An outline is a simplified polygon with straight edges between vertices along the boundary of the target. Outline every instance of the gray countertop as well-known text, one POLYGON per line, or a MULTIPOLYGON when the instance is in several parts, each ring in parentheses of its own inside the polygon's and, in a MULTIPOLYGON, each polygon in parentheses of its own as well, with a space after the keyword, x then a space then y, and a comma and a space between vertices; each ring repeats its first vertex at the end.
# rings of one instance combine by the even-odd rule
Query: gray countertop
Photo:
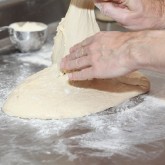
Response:
MULTIPOLYGON (((151 80, 151 92, 148 94, 139 96, 129 100, 118 106, 97 114, 77 119, 57 120, 26 120, 7 116, 1 110, 0 115, 0 165, 22 165, 26 164, 41 165, 82 165, 86 164, 93 165, 137 165, 141 164, 146 165, 165 165, 165 100, 162 99, 165 97, 165 78, 161 75, 149 72, 145 72, 151 80)), ((28 53, 24 54, 17 52, 0 55, 0 107, 2 107, 5 99, 12 89, 30 75, 50 65, 51 65, 50 57, 53 43, 51 38, 40 51, 33 53, 28 53)))

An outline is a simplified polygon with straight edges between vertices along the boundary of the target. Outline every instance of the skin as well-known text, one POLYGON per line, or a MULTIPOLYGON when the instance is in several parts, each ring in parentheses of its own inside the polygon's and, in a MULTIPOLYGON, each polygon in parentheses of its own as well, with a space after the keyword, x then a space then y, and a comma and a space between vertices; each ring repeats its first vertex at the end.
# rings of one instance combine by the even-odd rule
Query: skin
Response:
POLYGON ((88 38, 81 43, 80 43, 76 45, 70 49, 70 54, 64 58, 63 59, 61 63, 61 70, 64 70, 72 73, 68 73, 70 81, 71 80, 83 80, 97 78, 107 78, 119 76, 130 72, 132 69, 127 66, 127 64, 130 59, 122 56, 125 55, 129 53, 127 48, 128 46, 124 43, 131 39, 132 38, 134 38, 134 35, 129 34, 124 35, 124 33, 116 32, 101 32, 89 38, 88 38), (121 53, 121 51, 123 51, 126 53, 121 53))
POLYGON ((133 30, 153 29, 164 29, 165 27, 165 0, 94 0, 94 1, 96 5, 100 10, 103 14, 110 16, 115 20, 124 26, 125 28, 133 30))
POLYGON ((165 73, 165 51, 164 47, 165 39, 165 31, 154 31, 129 32, 125 33, 119 32, 101 32, 93 36, 88 38, 82 42, 76 45, 70 49, 70 54, 63 58, 61 64, 61 70, 67 72, 70 80, 88 80, 96 78, 103 79, 108 78, 112 78, 120 76, 125 75, 133 71, 140 69, 145 69, 165 73))
MULTIPOLYGON (((125 33, 121 32, 100 32, 94 35, 79 43, 70 49, 70 54, 63 58, 60 65, 61 71, 67 73, 70 80, 88 80, 92 79, 97 78, 101 79, 112 78, 125 75, 131 72, 136 70, 143 69, 165 73, 165 51, 164 47, 165 41, 165 31, 161 30, 144 30, 146 31, 129 32, 125 33)), ((165 10, 156 3, 160 0, 136 0, 136 5, 134 0, 128 0, 124 1, 120 0, 115 0, 115 2, 113 1, 104 2, 103 7, 107 4, 107 9, 106 13, 108 13, 120 23, 121 23, 126 27, 136 30, 143 29, 160 29, 164 26, 162 22, 164 16, 163 11, 165 10), (149 3, 152 1, 153 4, 149 3)))

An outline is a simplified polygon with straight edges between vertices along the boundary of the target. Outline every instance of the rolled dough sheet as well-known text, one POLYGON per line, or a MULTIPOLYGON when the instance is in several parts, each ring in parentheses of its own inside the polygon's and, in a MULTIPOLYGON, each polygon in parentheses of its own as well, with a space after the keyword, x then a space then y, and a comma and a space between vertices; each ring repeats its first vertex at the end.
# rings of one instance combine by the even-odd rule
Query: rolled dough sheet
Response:
POLYGON ((94 113, 102 111, 115 106, 130 98, 146 92, 149 90, 149 82, 143 75, 138 72, 134 72, 126 77, 122 77, 117 79, 105 80, 97 80, 77 82, 68 82, 68 78, 64 75, 60 76, 57 73, 57 66, 54 65, 50 67, 31 76, 23 83, 14 90, 8 98, 2 110, 9 115, 14 116, 18 116, 22 118, 29 118, 50 119, 54 119, 71 118, 80 117, 94 113))

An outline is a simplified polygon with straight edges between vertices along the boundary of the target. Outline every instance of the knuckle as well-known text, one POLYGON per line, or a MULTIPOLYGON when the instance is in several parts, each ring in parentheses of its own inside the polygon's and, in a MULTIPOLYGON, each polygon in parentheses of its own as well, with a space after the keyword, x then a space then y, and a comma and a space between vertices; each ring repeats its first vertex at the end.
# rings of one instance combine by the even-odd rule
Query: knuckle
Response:
POLYGON ((66 69, 70 69, 72 67, 72 63, 68 62, 66 65, 66 69))
POLYGON ((89 53, 92 54, 92 53, 94 49, 94 47, 92 43, 88 48, 89 53))
POLYGON ((104 15, 109 16, 110 12, 108 8, 107 7, 103 7, 105 8, 101 8, 103 9, 101 11, 104 15))
POLYGON ((120 22, 121 24, 126 25, 131 21, 130 16, 129 14, 123 14, 121 17, 121 21, 120 22))

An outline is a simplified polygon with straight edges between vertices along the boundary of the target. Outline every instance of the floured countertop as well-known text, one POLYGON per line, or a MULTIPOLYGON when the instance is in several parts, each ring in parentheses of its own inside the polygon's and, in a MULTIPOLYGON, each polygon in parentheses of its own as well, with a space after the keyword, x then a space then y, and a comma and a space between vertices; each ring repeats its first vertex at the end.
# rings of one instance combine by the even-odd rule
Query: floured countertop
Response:
MULTIPOLYGON (((59 120, 28 120, 10 117, 1 112, 0 113, 0 165, 27 165, 31 164, 36 165, 82 165, 86 164, 91 165, 137 165, 141 164, 146 165, 165 165, 165 100, 158 98, 165 98, 165 78, 161 75, 148 72, 147 74, 150 78, 152 87, 150 94, 143 95, 129 100, 118 106, 110 109, 98 114, 77 119, 59 120)), ((50 58, 53 42, 48 42, 41 51, 33 53, 22 54, 20 53, 14 53, 10 55, 0 55, 0 107, 2 107, 5 99, 12 89, 30 75, 50 65, 51 65, 50 58)))

